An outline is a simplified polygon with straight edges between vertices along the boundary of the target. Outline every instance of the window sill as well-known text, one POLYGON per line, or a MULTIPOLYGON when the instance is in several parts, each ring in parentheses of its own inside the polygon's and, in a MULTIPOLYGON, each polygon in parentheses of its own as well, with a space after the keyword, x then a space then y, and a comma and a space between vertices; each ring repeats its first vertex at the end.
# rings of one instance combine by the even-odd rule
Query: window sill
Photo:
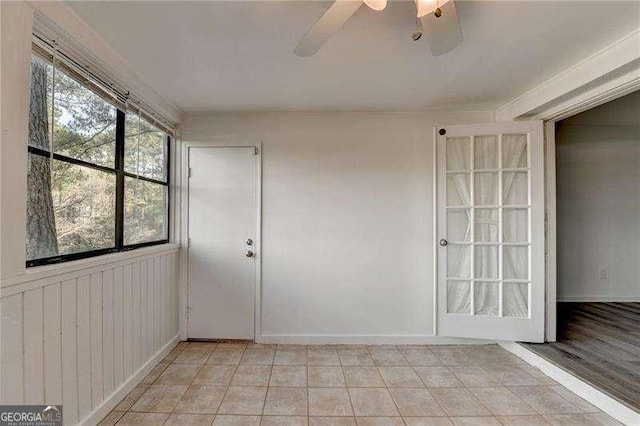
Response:
POLYGON ((0 281, 0 297, 4 297, 20 290, 12 287, 22 287, 21 284, 43 280, 49 280, 53 277, 62 277, 68 274, 72 274, 82 270, 87 273, 91 273, 93 269, 99 269, 107 265, 117 263, 130 263, 133 259, 152 256, 161 253, 167 253, 176 252, 180 249, 180 244, 172 243, 166 243, 142 248, 71 261, 55 264, 30 267, 26 269, 23 275, 17 276, 0 281))

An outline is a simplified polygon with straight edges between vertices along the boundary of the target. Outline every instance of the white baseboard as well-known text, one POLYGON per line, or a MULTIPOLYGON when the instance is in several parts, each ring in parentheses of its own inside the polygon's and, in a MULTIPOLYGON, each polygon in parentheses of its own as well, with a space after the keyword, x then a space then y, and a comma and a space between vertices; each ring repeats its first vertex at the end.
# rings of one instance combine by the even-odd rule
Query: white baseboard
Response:
POLYGON ((612 417, 625 425, 640 425, 640 414, 609 396, 565 370, 549 361, 520 344, 513 342, 499 342, 500 346, 522 359, 526 362, 539 369, 545 374, 556 381, 569 390, 587 401, 612 417))
POLYGON ((445 337, 430 335, 262 335, 256 337, 256 343, 273 344, 290 344, 313 345, 350 344, 380 345, 384 344, 399 345, 441 345, 470 344, 493 344, 497 341, 473 339, 445 337))
POLYGON ((557 295, 557 302, 629 302, 627 303, 636 302, 640 302, 640 296, 616 296, 604 295, 600 296, 596 295, 586 296, 565 296, 557 295))
POLYGON ((136 386, 143 380, 146 376, 173 348, 179 340, 179 336, 176 335, 161 349, 154 355, 126 381, 110 395, 86 417, 78 423, 82 425, 96 425, 111 411, 115 408, 120 401, 136 386))

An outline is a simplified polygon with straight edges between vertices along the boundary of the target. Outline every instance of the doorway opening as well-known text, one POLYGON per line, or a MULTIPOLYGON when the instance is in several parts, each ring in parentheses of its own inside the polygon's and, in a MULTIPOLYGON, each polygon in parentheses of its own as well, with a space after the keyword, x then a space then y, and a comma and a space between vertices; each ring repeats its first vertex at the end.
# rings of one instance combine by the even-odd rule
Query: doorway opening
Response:
POLYGON ((628 407, 640 413, 640 90, 558 122, 555 126, 557 246, 557 299, 556 342, 526 345, 530 349, 628 407))

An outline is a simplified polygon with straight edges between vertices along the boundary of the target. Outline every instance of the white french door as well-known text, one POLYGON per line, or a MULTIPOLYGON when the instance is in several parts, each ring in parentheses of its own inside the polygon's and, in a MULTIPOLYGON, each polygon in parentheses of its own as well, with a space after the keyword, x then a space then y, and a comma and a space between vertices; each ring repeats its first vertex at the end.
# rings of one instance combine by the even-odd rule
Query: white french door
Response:
POLYGON ((438 129, 437 148, 438 335, 519 341, 540 342, 544 341, 544 196, 543 123, 539 121, 515 122, 443 127, 438 129))

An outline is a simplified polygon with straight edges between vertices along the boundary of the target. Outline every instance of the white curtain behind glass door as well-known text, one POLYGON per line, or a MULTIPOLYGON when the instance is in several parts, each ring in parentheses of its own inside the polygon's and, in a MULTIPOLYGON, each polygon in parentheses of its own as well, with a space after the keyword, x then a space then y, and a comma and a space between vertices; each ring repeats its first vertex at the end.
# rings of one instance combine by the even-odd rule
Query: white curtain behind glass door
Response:
MULTIPOLYGON (((504 169, 519 169, 528 167, 527 150, 527 135, 519 134, 511 135, 505 134, 502 138, 502 163, 504 169)), ((504 208, 503 213, 503 242, 524 243, 529 242, 528 229, 528 209, 516 209, 504 208)), ((528 192, 528 171, 505 172, 503 174, 503 205, 528 205, 529 201, 528 192)), ((503 251, 503 276, 504 280, 513 279, 528 279, 528 262, 529 248, 525 246, 504 246, 503 251)), ((521 283, 503 283, 504 316, 524 317, 528 315, 528 285, 521 283)))
MULTIPOLYGON (((447 311, 451 313, 470 313, 470 298, 474 297, 474 314, 499 316, 500 241, 510 243, 522 243, 522 246, 507 245, 503 247, 503 279, 528 279, 528 209, 527 134, 517 135, 503 135, 501 153, 497 136, 475 136, 472 145, 470 138, 451 138, 447 140, 447 225, 447 238, 451 243, 447 248, 447 277, 462 280, 450 280, 447 286, 447 311), (499 160, 502 154, 502 169, 525 169, 521 171, 502 171, 502 191, 499 184, 499 160), (500 230, 499 206, 516 206, 520 209, 503 207, 503 222, 500 230), (482 279, 475 282, 472 296, 470 282, 464 278, 482 279), (473 246, 463 244, 471 242, 471 220, 474 224, 473 246), (471 171, 471 151, 473 145, 473 171, 471 171), (474 265, 470 265, 471 250, 473 250, 474 265), (470 188, 473 173, 473 201, 470 188)), ((528 316, 528 284, 503 282, 503 316, 528 316)))
MULTIPOLYGON (((499 248, 496 244, 499 240, 499 215, 497 207, 499 203, 499 175, 497 171, 499 166, 498 137, 494 135, 474 137, 473 146, 474 154, 474 243, 474 279, 499 280, 499 248)), ((499 315, 499 288, 498 281, 480 282, 476 281, 474 287, 474 306, 476 314, 495 316, 499 315)))
MULTIPOLYGON (((453 138, 447 140, 447 170, 459 172, 447 174, 447 205, 453 207, 458 207, 447 212, 447 238, 454 243, 448 247, 447 256, 447 277, 471 278, 471 262, 470 245, 455 245, 455 242, 471 242, 471 218, 469 206, 471 205, 470 178, 469 170, 470 166, 470 138, 453 138)), ((470 313, 470 281, 449 281, 447 288, 447 311, 455 313, 470 313)))

